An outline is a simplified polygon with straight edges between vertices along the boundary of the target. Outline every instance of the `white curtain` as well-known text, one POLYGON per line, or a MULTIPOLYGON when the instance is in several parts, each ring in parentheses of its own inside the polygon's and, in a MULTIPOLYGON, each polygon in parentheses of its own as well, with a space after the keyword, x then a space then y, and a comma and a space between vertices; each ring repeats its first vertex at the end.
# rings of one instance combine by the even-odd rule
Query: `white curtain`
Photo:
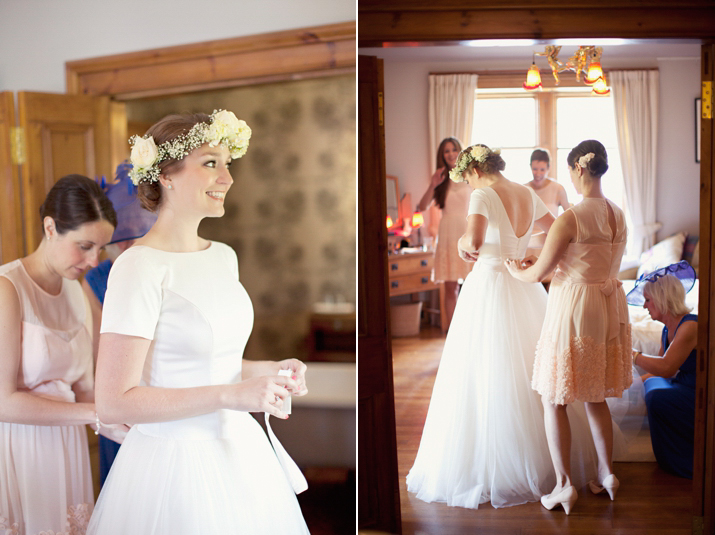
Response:
POLYGON ((436 169, 436 152, 442 140, 447 137, 456 137, 465 147, 470 141, 474 108, 474 100, 478 76, 474 74, 435 74, 429 76, 429 107, 428 111, 430 144, 430 169, 436 169))
POLYGON ((630 229, 633 234, 633 249, 632 254, 639 255, 655 243, 655 235, 661 224, 656 221, 656 181, 659 72, 655 70, 641 71, 611 71, 609 75, 615 108, 618 141, 626 194, 626 200, 634 228, 630 229))

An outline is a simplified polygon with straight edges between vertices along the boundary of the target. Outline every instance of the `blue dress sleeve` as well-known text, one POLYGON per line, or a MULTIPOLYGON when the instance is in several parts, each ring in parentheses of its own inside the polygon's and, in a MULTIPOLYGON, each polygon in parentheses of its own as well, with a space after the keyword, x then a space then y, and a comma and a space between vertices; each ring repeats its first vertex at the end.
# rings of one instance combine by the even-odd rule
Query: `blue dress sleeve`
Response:
POLYGON ((88 271, 85 276, 85 279, 101 304, 103 305, 106 291, 109 274, 112 264, 111 260, 107 259, 102 262, 96 267, 88 271))

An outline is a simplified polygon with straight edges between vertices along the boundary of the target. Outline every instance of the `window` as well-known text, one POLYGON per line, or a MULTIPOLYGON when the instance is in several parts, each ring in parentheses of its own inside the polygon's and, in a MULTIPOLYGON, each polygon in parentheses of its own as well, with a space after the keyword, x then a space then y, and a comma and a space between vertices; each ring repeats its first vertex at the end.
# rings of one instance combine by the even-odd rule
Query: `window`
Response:
POLYGON ((566 188, 570 202, 575 203, 581 199, 571 182, 566 162, 566 158, 571 149, 584 139, 596 139, 603 143, 609 155, 609 169, 602 182, 605 195, 626 211, 613 105, 611 96, 592 96, 587 86, 567 87, 554 91, 527 92, 522 89, 482 88, 477 90, 471 143, 482 143, 494 148, 500 148, 507 165, 504 175, 518 183, 528 183, 532 178, 530 168, 530 155, 534 148, 540 147, 548 149, 552 157, 549 177, 556 180, 566 188))

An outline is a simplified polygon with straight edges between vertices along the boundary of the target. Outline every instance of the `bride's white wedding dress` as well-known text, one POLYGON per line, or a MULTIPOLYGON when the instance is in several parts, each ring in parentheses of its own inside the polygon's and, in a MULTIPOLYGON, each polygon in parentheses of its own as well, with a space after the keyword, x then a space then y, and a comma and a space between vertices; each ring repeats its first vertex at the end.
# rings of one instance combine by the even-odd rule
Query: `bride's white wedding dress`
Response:
MULTIPOLYGON (((533 209, 531 227, 522 237, 516 236, 499 195, 491 187, 476 190, 471 194, 469 214, 483 214, 489 221, 484 244, 479 251, 479 259, 463 284, 445 344, 416 460, 407 477, 407 489, 426 502, 445 502, 449 505, 476 508, 481 503, 490 502, 496 508, 536 501, 554 488, 555 480, 545 432, 541 399, 531 386, 534 355, 546 309, 547 294, 541 284, 524 283, 512 277, 503 265, 503 259, 523 258, 536 220, 547 214, 547 208, 531 189, 533 209)), ((577 488, 595 477, 597 457, 582 404, 573 404, 568 408, 572 431, 572 475, 577 488)))

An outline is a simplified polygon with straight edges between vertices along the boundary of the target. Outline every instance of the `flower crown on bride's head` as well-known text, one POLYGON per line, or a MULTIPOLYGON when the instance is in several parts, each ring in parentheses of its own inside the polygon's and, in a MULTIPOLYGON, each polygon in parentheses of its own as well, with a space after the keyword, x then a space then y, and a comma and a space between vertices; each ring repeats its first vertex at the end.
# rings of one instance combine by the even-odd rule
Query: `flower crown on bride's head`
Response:
POLYGON ((449 173, 450 179, 455 182, 462 182, 465 180, 463 174, 466 170, 471 162, 474 161, 481 163, 485 162, 490 154, 494 154, 499 155, 502 151, 499 149, 492 150, 485 146, 481 145, 476 145, 466 149, 460 153, 456 165, 449 173))
POLYGON ((178 136, 157 146, 152 136, 132 136, 129 141, 132 146, 130 160, 133 167, 129 174, 135 186, 143 182, 149 183, 158 181, 160 173, 159 164, 166 159, 181 160, 192 151, 206 143, 213 147, 221 145, 229 150, 231 158, 236 159, 241 157, 246 153, 251 135, 251 130, 245 121, 237 119, 234 113, 226 110, 214 110, 208 123, 202 122, 195 124, 187 133, 178 136))

